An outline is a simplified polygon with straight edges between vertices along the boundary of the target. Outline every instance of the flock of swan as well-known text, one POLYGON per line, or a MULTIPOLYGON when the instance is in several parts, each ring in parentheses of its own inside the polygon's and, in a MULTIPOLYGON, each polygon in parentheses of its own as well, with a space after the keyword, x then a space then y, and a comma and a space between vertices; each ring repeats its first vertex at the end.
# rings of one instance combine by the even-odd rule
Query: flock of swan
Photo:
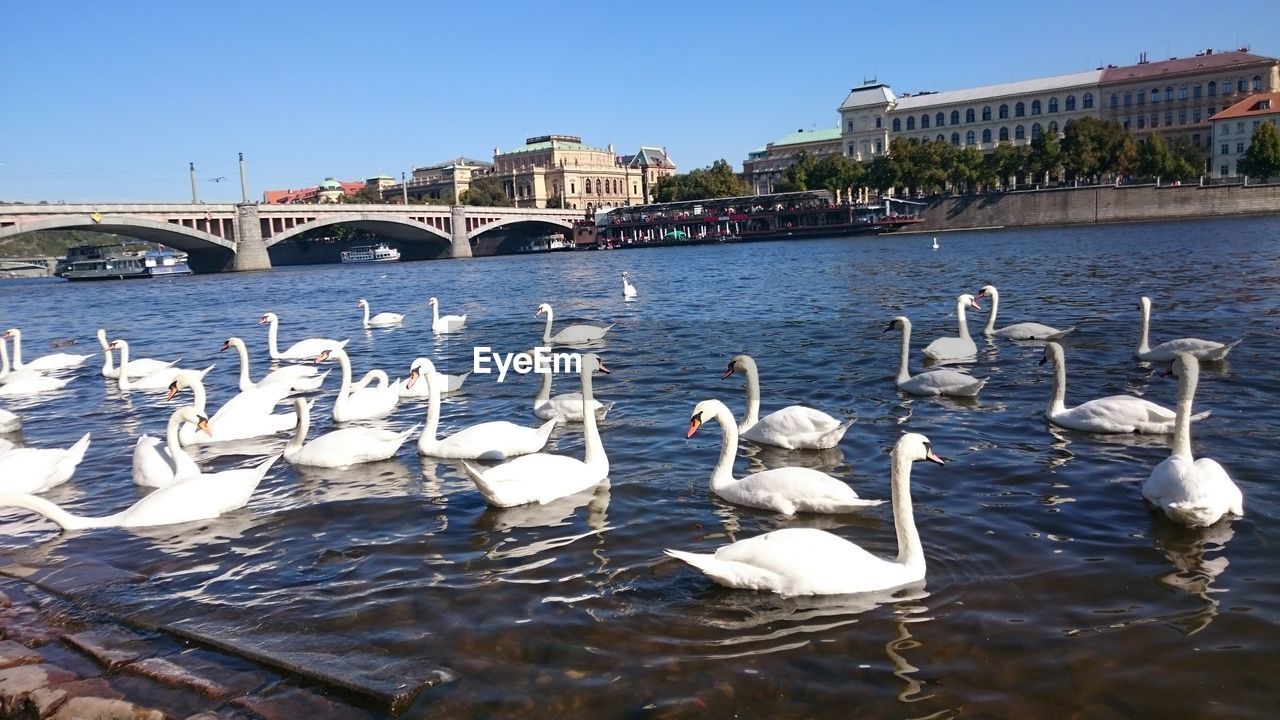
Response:
MULTIPOLYGON (((343 467, 391 458, 417 433, 420 455, 457 460, 486 503, 496 507, 543 504, 588 490, 609 476, 610 466, 599 425, 613 405, 594 398, 593 375, 610 373, 596 351, 581 354, 580 392, 551 395, 551 374, 546 373, 531 407, 538 425, 501 420, 482 422, 440 437, 441 395, 459 391, 468 376, 439 374, 430 358, 415 358, 404 381, 391 382, 385 370, 372 369, 356 382, 346 340, 310 337, 278 350, 279 317, 268 311, 258 324, 268 325, 267 354, 278 366, 256 382, 251 375, 249 346, 239 337, 226 338, 221 350, 235 349, 240 361, 239 392, 212 409, 203 381, 210 369, 182 368, 177 361, 131 357, 128 341, 97 331, 104 362, 100 373, 124 390, 167 392, 167 399, 183 398, 170 415, 164 438, 141 435, 132 450, 131 475, 135 485, 155 489, 127 509, 105 517, 83 517, 68 512, 38 495, 70 480, 90 444, 89 433, 68 449, 18 448, 0 438, 0 506, 31 509, 67 529, 161 525, 208 519, 245 505, 272 465, 281 459, 300 466, 343 467), (206 473, 188 453, 190 446, 290 435, 283 449, 246 468, 206 473), (334 429, 312 437, 312 393, 323 392, 329 362, 336 363, 341 375, 332 410, 334 429), (427 400, 425 424, 399 432, 359 424, 389 415, 405 399, 427 400), (542 452, 552 431, 559 423, 581 423, 585 440, 584 457, 542 452)), ((988 285, 955 298, 959 334, 930 342, 923 354, 936 365, 976 363, 977 348, 967 329, 966 309, 981 309, 980 299, 992 301, 984 336, 1044 345, 1042 364, 1053 363, 1053 387, 1044 415, 1051 424, 1083 432, 1172 434, 1171 455, 1152 470, 1142 489, 1143 498, 1173 521, 1197 528, 1243 513, 1242 493, 1216 461, 1192 456, 1190 425, 1210 413, 1192 413, 1200 362, 1219 362, 1236 346, 1187 337, 1149 346, 1150 300, 1142 296, 1140 341, 1134 353, 1139 359, 1169 363, 1169 372, 1178 376, 1178 401, 1173 410, 1131 395, 1104 396, 1067 408, 1065 354, 1059 341, 1071 331, 1028 321, 996 329, 999 291, 988 285)), ((890 498, 898 541, 898 555, 883 559, 828 531, 805 528, 781 529, 725 545, 712 554, 666 551, 723 585, 794 596, 887 590, 925 578, 925 555, 915 523, 910 491, 911 467, 918 460, 944 464, 925 436, 910 431, 897 440, 890 454, 890 498)), ((835 448, 852 425, 805 405, 792 405, 761 416, 760 373, 754 358, 739 354, 731 359, 721 379, 740 374, 746 382, 747 410, 740 422, 720 400, 708 399, 694 405, 686 438, 713 420, 721 429, 721 451, 710 477, 710 492, 732 504, 784 513, 849 513, 883 502, 862 498, 843 480, 810 468, 783 466, 735 478, 733 468, 741 440, 795 451, 835 448)), ((72 378, 61 374, 83 366, 93 355, 60 353, 24 360, 21 331, 14 327, 0 337, 0 396, 39 396, 61 390, 72 378)), ((912 375, 909 370, 911 322, 901 315, 885 323, 885 331, 902 335, 895 385, 909 395, 975 397, 987 382, 957 368, 937 367, 912 375)), ((534 313, 545 318, 543 343, 591 350, 600 347, 613 326, 574 324, 553 333, 553 310, 544 302, 534 313)), ((431 297, 433 333, 462 332, 468 317, 439 314, 439 302, 431 297)), ((404 322, 404 314, 372 311, 362 298, 363 327, 396 327, 404 322)), ((0 433, 18 430, 22 419, 0 408, 0 433)), ((637 298, 637 289, 623 272, 623 299, 637 298)))

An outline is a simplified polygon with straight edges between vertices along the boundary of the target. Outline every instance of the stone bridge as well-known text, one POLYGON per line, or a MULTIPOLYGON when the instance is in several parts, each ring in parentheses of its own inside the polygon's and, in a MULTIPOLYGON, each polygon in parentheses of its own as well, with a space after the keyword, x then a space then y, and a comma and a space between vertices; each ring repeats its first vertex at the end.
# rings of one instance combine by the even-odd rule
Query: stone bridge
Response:
POLYGON ((249 204, 22 204, 0 205, 0 243, 11 237, 39 230, 85 230, 116 234, 166 245, 188 253, 193 271, 202 272, 269 269, 272 265, 268 248, 324 226, 342 225, 376 233, 405 245, 427 245, 423 255, 459 258, 473 257, 473 246, 482 235, 504 228, 556 232, 571 232, 574 221, 582 218, 581 211, 572 210, 459 206, 356 204, 271 205, 249 204))

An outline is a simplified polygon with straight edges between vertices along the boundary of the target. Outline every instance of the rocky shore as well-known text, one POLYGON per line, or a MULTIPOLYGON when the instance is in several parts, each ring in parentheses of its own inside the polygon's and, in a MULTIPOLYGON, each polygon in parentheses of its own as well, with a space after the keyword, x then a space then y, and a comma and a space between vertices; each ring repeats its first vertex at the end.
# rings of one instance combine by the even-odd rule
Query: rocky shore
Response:
POLYGON ((67 720, 290 720, 301 718, 365 719, 381 717, 245 660, 158 633, 135 631, 22 580, 0 576, 0 718, 67 720))

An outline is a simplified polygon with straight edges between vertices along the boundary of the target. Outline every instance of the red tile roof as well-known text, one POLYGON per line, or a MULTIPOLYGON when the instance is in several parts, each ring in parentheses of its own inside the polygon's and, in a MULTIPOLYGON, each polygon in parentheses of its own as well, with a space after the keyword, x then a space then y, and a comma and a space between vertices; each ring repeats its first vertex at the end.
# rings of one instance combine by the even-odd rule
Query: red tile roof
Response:
POLYGON ((1253 54, 1243 51, 1230 51, 1208 54, 1202 54, 1191 57, 1141 63, 1133 65, 1107 68, 1103 70, 1100 85, 1131 82, 1142 79, 1221 70, 1256 64, 1278 63, 1276 59, 1253 54))
POLYGON ((1280 92, 1266 92, 1251 95, 1209 118, 1210 121, 1280 113, 1280 92), (1269 101, 1269 107, 1262 106, 1269 101))

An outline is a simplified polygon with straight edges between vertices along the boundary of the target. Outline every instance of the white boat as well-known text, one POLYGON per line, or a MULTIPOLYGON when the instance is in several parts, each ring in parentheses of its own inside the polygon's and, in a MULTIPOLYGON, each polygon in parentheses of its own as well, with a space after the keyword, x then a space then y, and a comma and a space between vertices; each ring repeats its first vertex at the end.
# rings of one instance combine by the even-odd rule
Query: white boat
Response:
POLYGON ((341 263, 367 263, 396 262, 400 261, 400 251, 383 243, 371 246, 355 246, 341 253, 341 263))

